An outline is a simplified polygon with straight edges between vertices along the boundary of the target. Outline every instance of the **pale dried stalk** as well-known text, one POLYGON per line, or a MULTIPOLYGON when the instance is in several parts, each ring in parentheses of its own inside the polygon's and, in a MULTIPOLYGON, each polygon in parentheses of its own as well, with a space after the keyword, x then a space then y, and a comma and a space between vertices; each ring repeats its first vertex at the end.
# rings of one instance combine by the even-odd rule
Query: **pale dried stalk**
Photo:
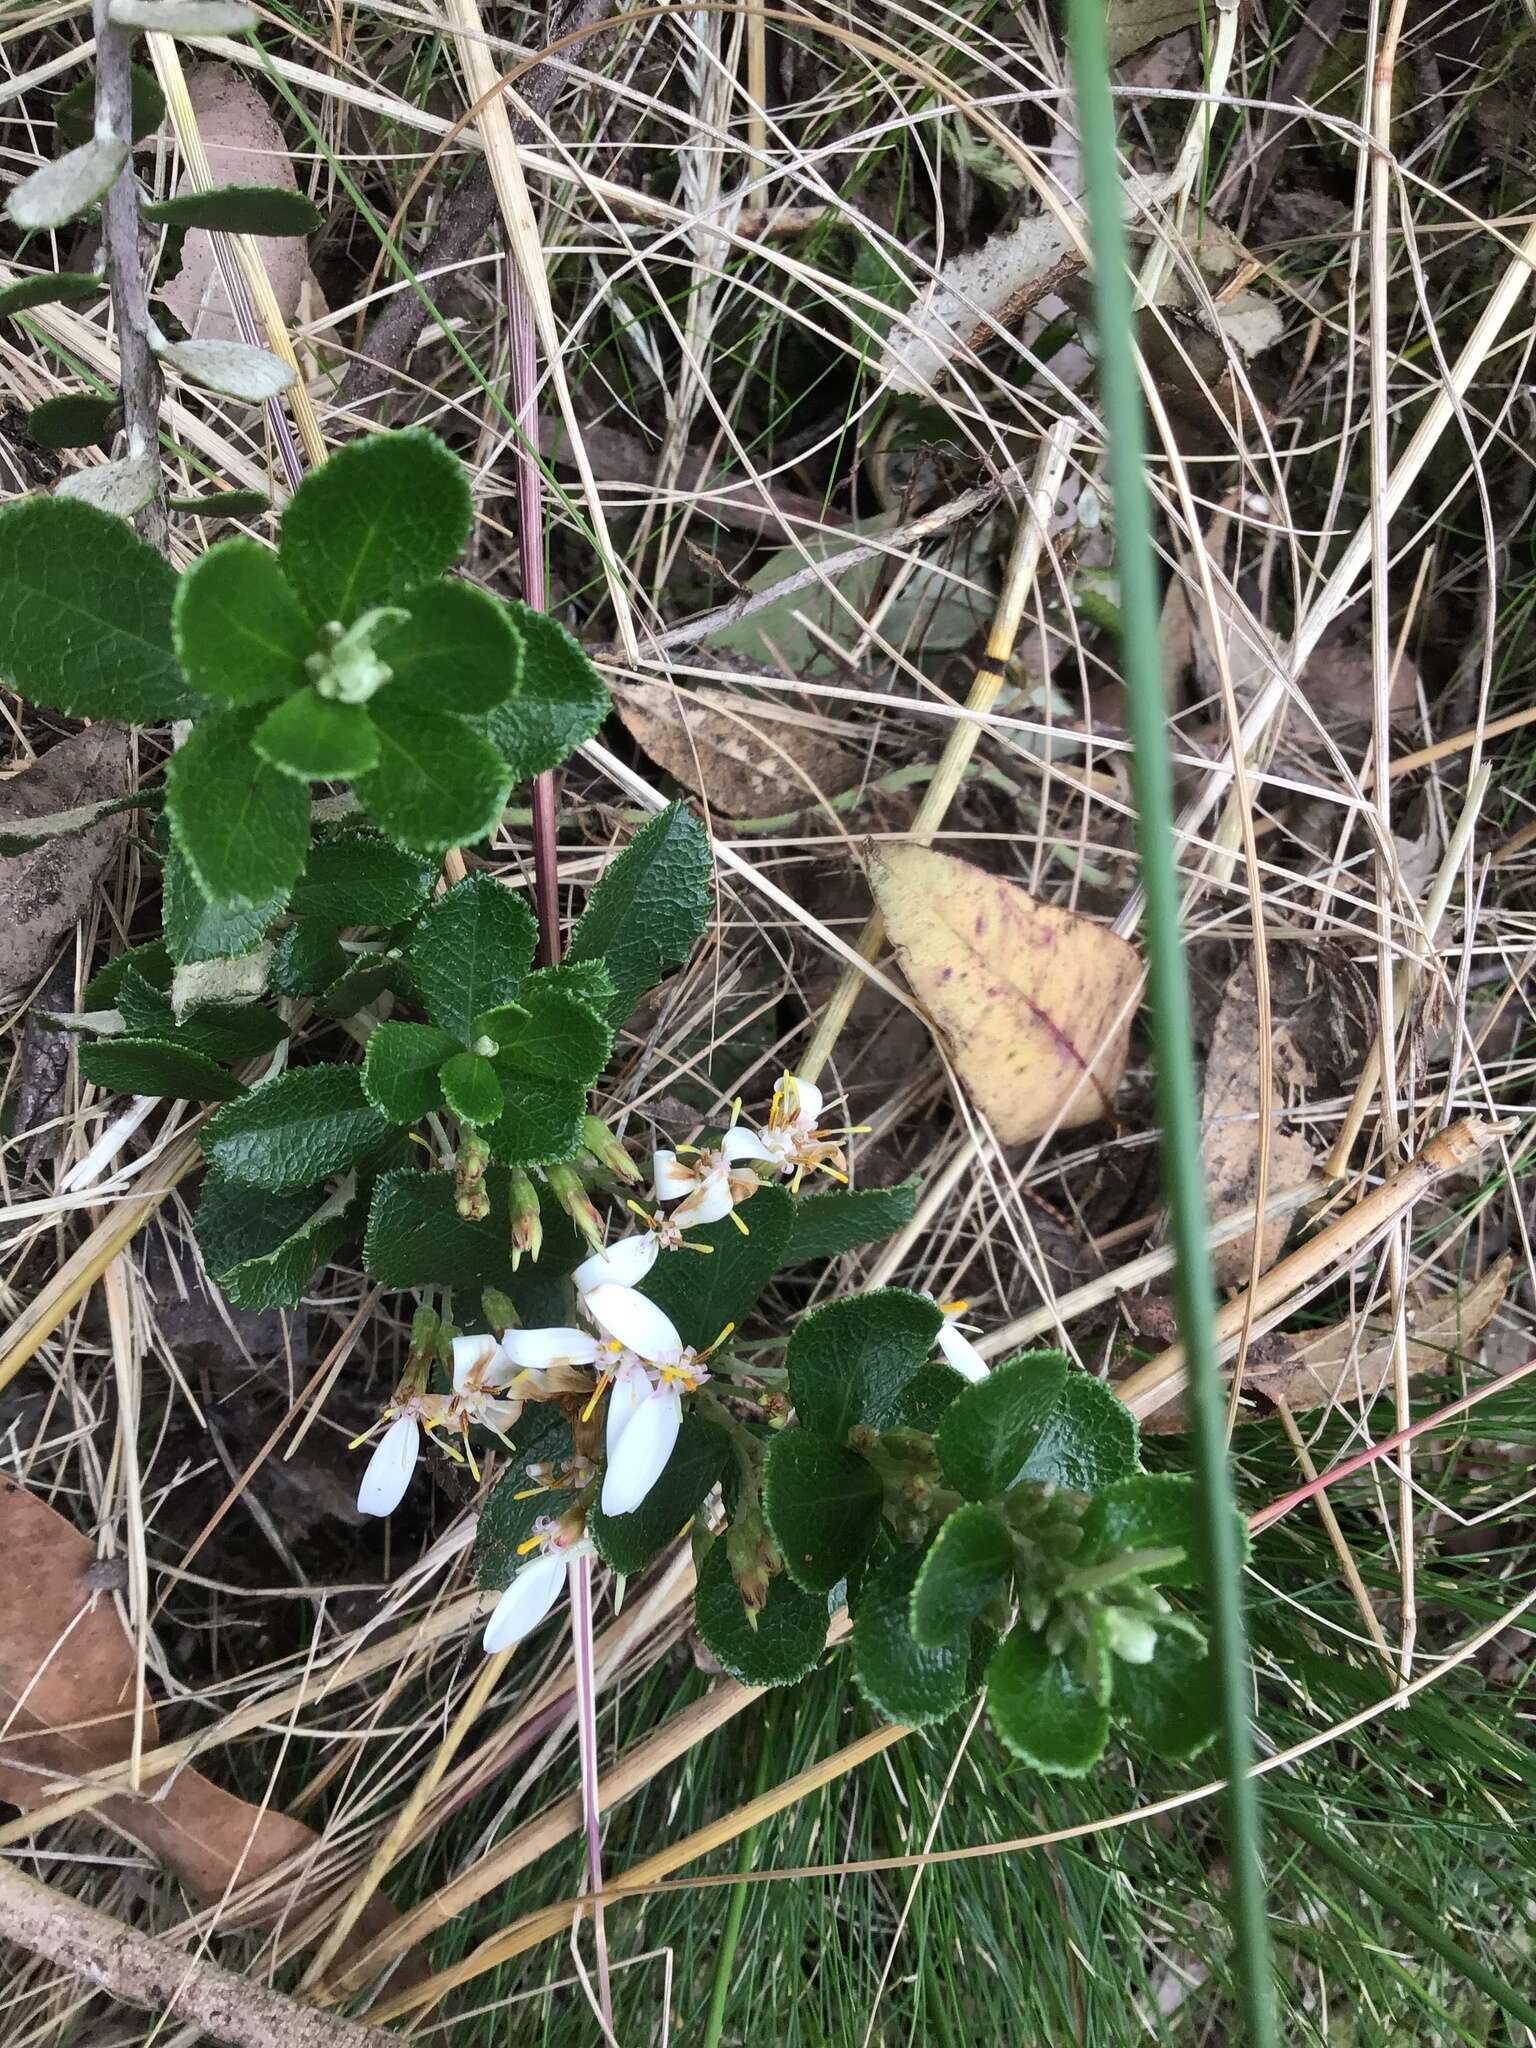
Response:
MULTIPOLYGON (((1396 1678, 1397 1665, 1383 1628, 1362 1578, 1351 1547, 1324 1489, 1315 1496, 1319 1515, 1343 1575, 1369 1635, 1389 1674, 1396 1678)), ((1298 1463, 1310 1482, 1318 1477, 1317 1468, 1285 1396, 1276 1396, 1274 1405, 1298 1463)))
MULTIPOLYGON (((1308 1283, 1345 1257, 1352 1257, 1420 1200, 1442 1177, 1467 1169, 1512 1126, 1466 1117, 1433 1137, 1413 1160, 1325 1230, 1270 1269, 1256 1285, 1226 1303, 1216 1315, 1216 1336, 1223 1345, 1235 1338, 1249 1321, 1276 1311, 1308 1283)), ((1185 1385, 1185 1357, 1183 1344, 1174 1344, 1118 1385, 1115 1391, 1135 1415, 1145 1415, 1171 1400, 1185 1385)))
MULTIPOLYGON (((941 827, 980 736, 982 719, 990 712, 1004 684, 1026 604, 1047 546, 1049 520, 1077 432, 1075 420, 1057 421, 1044 440, 1020 515, 1013 549, 986 646, 964 706, 966 715, 953 724, 936 771, 909 832, 911 844, 928 845, 941 827)), ((810 1046, 796 1068, 808 1081, 817 1079, 831 1054, 886 935, 883 919, 878 911, 871 914, 855 946, 859 964, 846 967, 821 1017, 810 1046)))

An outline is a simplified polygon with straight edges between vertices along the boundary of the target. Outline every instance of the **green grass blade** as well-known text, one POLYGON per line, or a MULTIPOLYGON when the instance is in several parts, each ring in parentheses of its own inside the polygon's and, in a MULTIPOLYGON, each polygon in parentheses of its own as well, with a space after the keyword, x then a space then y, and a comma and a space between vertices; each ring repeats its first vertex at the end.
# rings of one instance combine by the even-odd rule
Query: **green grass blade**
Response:
POLYGON ((1144 470, 1145 444, 1102 0, 1068 0, 1068 26, 1094 262, 1101 400, 1107 435, 1121 601, 1122 654, 1145 908, 1148 1001, 1155 1054, 1164 1182, 1177 1258, 1176 1297, 1188 1364, 1189 1400, 1198 1460, 1214 1628, 1214 1653, 1221 1693, 1232 1921, 1248 2048, 1271 2048, 1277 2039, 1257 1782, 1250 1776, 1253 1753, 1241 1580, 1213 1325, 1213 1281, 1208 1246, 1189 996, 1181 939, 1171 774, 1159 653, 1159 602, 1144 470))

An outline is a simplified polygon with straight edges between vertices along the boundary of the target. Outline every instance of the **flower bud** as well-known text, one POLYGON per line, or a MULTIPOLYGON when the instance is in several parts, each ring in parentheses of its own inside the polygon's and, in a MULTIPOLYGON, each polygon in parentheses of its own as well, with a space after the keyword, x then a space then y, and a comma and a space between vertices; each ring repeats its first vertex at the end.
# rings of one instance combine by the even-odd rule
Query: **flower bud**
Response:
POLYGON ((630 1184, 639 1184, 644 1177, 614 1133, 596 1115, 588 1114, 583 1121, 581 1142, 603 1168, 621 1181, 630 1184))
POLYGON ((520 1319, 514 1303, 502 1290, 488 1286, 482 1293, 482 1309, 487 1325, 499 1339, 508 1329, 520 1327, 520 1319))
POLYGON ((782 1559, 773 1543, 760 1510, 752 1509, 743 1514, 725 1535, 726 1552, 732 1575, 743 1600, 749 1622, 755 1629, 758 1613, 766 1602, 771 1579, 782 1570, 782 1559))
POLYGON ((455 1165, 455 1207, 460 1218, 469 1222, 483 1221, 489 1214, 489 1196, 484 1184, 486 1172, 490 1163, 490 1149, 484 1137, 478 1131, 466 1130, 462 1136, 455 1165))
POLYGON ((536 1262, 542 1246, 542 1222, 537 1190, 528 1174, 520 1168, 514 1168, 511 1173, 509 1193, 509 1207, 512 1265, 515 1272, 525 1253, 536 1262))
POLYGON ((567 1214, 578 1231, 594 1251, 602 1250, 604 1237, 602 1220, 587 1194, 579 1175, 568 1163, 556 1163, 545 1168, 545 1177, 551 1192, 567 1214))

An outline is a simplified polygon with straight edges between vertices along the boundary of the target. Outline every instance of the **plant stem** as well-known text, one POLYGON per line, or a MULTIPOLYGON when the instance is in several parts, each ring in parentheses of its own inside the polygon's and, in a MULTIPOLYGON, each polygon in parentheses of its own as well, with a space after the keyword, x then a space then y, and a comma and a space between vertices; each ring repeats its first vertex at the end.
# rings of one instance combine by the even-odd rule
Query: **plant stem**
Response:
MULTIPOLYGON (((129 145, 130 158, 101 203, 105 263, 117 336, 124 421, 130 455, 158 453, 162 382, 158 365, 150 347, 147 289, 139 247, 139 197, 132 157, 132 87, 131 36, 111 23, 107 0, 92 0, 97 62, 96 130, 129 145)), ((163 480, 157 464, 155 495, 135 516, 134 525, 143 538, 163 554, 168 549, 169 527, 163 480)))
MULTIPOLYGON (((731 1887, 712 1984, 710 2004, 701 2048, 719 2048, 743 1919, 748 1887, 744 1880, 731 1887)), ((752 1788, 754 1799, 766 1790, 779 1693, 770 1693, 766 1701, 760 1729, 760 1751, 752 1788)), ((743 1831, 736 1866, 738 1873, 749 1873, 755 1860, 759 1829, 755 1824, 743 1831)))
POLYGON ((602 1902, 603 1876, 601 1847, 596 1722, 596 1697, 593 1642, 592 1558, 589 1554, 573 1560, 570 1569, 577 1726, 589 1880, 593 1897, 593 1922, 598 1973, 600 2017, 610 2040, 613 2036, 613 2015, 605 1921, 602 1902))
POLYGON ((1092 245, 1101 391, 1116 527, 1124 671, 1145 908, 1147 979, 1170 1235, 1177 1252, 1176 1296, 1187 1361, 1220 1703, 1231 1883, 1229 1899, 1246 2048, 1272 2048, 1277 2039, 1261 1845, 1261 1822, 1249 1714, 1249 1671, 1242 1602, 1241 1540, 1226 1455, 1223 1406, 1213 1322, 1213 1281, 1207 1232, 1188 986, 1181 940, 1171 773, 1159 652, 1159 602, 1145 473, 1145 441, 1102 0, 1068 0, 1068 27, 1092 245))

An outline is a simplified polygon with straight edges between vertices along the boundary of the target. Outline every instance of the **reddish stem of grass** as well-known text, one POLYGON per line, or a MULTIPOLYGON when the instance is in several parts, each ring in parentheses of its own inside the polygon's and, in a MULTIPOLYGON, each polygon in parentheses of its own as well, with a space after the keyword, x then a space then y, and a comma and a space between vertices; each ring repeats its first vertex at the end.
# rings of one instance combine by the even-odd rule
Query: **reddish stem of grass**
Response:
MULTIPOLYGON (((504 260, 511 408, 517 429, 514 446, 519 561, 523 600, 533 609, 543 611, 547 603, 543 523, 543 475, 537 452, 537 373, 532 309, 510 253, 504 260)), ((561 955, 556 834, 557 791, 552 770, 536 776, 532 788, 534 888, 542 964, 557 965, 561 955)))

